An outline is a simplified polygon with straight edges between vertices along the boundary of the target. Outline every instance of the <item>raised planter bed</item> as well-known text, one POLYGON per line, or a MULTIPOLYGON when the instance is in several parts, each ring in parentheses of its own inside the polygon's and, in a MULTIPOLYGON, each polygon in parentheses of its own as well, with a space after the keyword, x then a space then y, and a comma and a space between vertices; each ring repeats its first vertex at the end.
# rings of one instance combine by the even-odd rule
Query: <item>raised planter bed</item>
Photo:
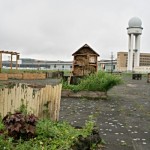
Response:
POLYGON ((62 90, 61 97, 65 97, 78 98, 84 97, 87 98, 102 99, 107 99, 108 98, 107 93, 107 92, 93 91, 84 91, 74 92, 70 90, 62 90))

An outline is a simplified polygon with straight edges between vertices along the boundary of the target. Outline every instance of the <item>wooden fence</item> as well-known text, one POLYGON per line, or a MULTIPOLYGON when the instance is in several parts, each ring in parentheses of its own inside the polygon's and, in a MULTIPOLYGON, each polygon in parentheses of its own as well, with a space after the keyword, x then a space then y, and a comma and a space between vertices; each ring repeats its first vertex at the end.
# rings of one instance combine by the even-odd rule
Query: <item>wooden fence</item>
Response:
POLYGON ((60 102, 61 96, 61 90, 62 86, 61 84, 53 86, 51 85, 46 85, 46 87, 38 89, 39 88, 32 88, 25 84, 17 84, 12 87, 0 89, 0 113, 3 118, 8 112, 11 112, 12 113, 19 109, 22 104, 24 104, 27 109, 27 112, 33 113, 40 118, 44 118, 46 117, 51 119, 55 121, 59 119, 60 102))

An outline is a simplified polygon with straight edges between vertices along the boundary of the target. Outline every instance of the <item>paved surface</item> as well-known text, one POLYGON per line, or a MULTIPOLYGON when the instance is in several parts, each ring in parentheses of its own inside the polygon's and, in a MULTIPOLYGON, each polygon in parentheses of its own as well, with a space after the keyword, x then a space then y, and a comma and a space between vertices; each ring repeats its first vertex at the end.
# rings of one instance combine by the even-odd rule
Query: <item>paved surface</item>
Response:
POLYGON ((105 146, 104 150, 150 150, 150 83, 147 83, 145 77, 142 78, 142 80, 132 80, 130 76, 124 77, 124 84, 115 87, 108 92, 108 96, 109 96, 108 100, 89 100, 81 98, 82 99, 66 98, 62 98, 61 103, 60 120, 65 120, 69 122, 74 125, 83 126, 89 115, 93 115, 101 136, 107 144, 105 146))

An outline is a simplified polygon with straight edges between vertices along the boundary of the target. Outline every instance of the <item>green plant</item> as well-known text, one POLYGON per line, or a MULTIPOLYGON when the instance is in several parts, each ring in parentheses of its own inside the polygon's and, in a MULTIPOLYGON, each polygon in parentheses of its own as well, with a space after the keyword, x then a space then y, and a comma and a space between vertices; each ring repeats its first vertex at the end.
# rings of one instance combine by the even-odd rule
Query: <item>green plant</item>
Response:
MULTIPOLYGON (((99 138, 98 130, 95 130, 93 118, 90 115, 90 119, 86 122, 84 127, 77 128, 70 125, 69 123, 65 122, 56 122, 46 119, 42 120, 38 120, 36 124, 34 124, 35 120, 35 118, 34 117, 24 118, 22 115, 24 114, 20 114, 16 113, 17 117, 13 115, 7 116, 3 119, 8 131, 4 134, 0 135, 0 149, 5 149, 12 150, 10 149, 21 150, 19 149, 24 150, 30 149, 35 150, 47 149, 54 150, 68 150, 72 149, 73 150, 80 147, 80 149, 88 148, 89 149, 95 147, 101 140, 100 136, 99 138), (33 136, 27 140, 21 136, 17 139, 16 136, 12 136, 12 138, 7 137, 12 135, 9 133, 13 131, 13 135, 18 135, 20 131, 22 135, 21 129, 22 131, 23 126, 18 125, 18 123, 22 125, 21 120, 27 120, 23 123, 25 128, 27 122, 28 123, 34 125, 35 125, 35 136, 33 136), (14 126, 14 122, 16 122, 16 126, 14 126), (15 137, 15 142, 14 140, 15 137)), ((32 129, 29 131, 28 129, 29 134, 32 129)), ((27 131, 23 133, 27 134, 27 131)))
POLYGON ((2 150, 6 150, 4 149, 9 150, 15 149, 14 148, 12 144, 12 140, 14 139, 10 138, 5 139, 7 138, 3 135, 0 135, 0 149, 2 150))
POLYGON ((5 127, 3 123, 2 122, 1 117, 0 120, 0 135, 4 134, 5 127))
POLYGON ((69 89, 73 91, 79 91, 83 90, 90 91, 101 91, 106 92, 114 86, 120 84, 122 82, 121 78, 112 74, 106 73, 101 71, 99 72, 94 74, 90 74, 92 75, 86 77, 80 81, 81 82, 77 85, 69 85, 65 82, 63 82, 63 89, 69 89))
POLYGON ((24 113, 22 114, 27 115, 27 103, 25 106, 24 101, 24 99, 21 99, 21 103, 20 107, 15 111, 17 112, 24 113))
POLYGON ((12 137, 16 140, 20 138, 24 139, 25 140, 26 140, 35 136, 35 126, 37 122, 38 118, 32 114, 30 115, 25 115, 19 112, 17 112, 13 114, 9 114, 4 117, 2 121, 5 126, 6 129, 8 133, 8 136, 12 137))

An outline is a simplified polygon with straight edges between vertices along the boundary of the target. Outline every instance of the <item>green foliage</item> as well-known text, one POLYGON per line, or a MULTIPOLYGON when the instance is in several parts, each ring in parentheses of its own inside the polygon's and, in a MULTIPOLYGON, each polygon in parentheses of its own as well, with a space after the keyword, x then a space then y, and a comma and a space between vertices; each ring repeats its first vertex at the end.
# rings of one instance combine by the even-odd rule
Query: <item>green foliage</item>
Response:
POLYGON ((16 141, 17 140, 20 138, 24 139, 25 140, 32 138, 35 136, 35 128, 38 118, 32 114, 30 115, 24 115, 23 113, 17 112, 13 114, 9 114, 4 117, 2 121, 5 126, 7 132, 9 137, 13 137, 16 141))
POLYGON ((0 116, 0 131, 4 129, 4 123, 3 125, 2 120, 0 116))
POLYGON ((80 91, 79 86, 77 85, 68 84, 67 82, 62 81, 62 88, 64 89, 68 89, 74 91, 74 92, 79 91, 80 91))
POLYGON ((61 150, 65 150, 69 149, 72 145, 74 141, 76 141, 80 134, 81 135, 84 137, 86 137, 91 134, 92 130, 94 126, 94 124, 91 120, 86 122, 85 127, 84 127, 81 129, 76 129, 72 126, 66 122, 53 122, 49 120, 41 120, 43 121, 39 121, 37 125, 37 133, 38 137, 37 138, 42 144, 43 142, 44 148, 48 148, 52 150, 60 149, 61 150), (46 141, 46 138, 50 140, 46 141))
MULTIPOLYGON (((78 139, 79 136, 86 137, 90 135, 91 135, 93 129, 95 124, 92 119, 92 117, 90 117, 89 121, 86 121, 85 126, 82 128, 77 129, 66 122, 54 122, 50 120, 47 119, 43 120, 39 120, 36 125, 36 137, 26 140, 25 140, 21 138, 14 143, 14 142, 13 138, 9 138, 7 134, 3 135, 0 134, 0 149, 4 149, 11 150, 13 149, 18 150, 25 150, 29 149, 36 150, 42 150, 40 149, 47 150, 67 150, 71 149, 71 148, 78 139)), ((92 144, 94 143, 90 143, 92 148, 93 145, 92 144)))
POLYGON ((25 100, 21 99, 21 104, 19 110, 18 108, 18 112, 20 112, 24 114, 25 115, 27 115, 27 107, 24 103, 24 101, 25 100))
POLYGON ((0 135, 0 150, 13 150, 14 148, 12 144, 12 140, 14 139, 10 138, 6 139, 4 135, 0 135))
POLYGON ((65 82, 64 84, 63 82, 63 89, 69 89, 73 91, 79 91, 83 90, 92 91, 102 91, 106 92, 114 86, 120 84, 122 82, 121 78, 115 75, 103 72, 97 72, 99 73, 92 74, 88 76, 81 80, 81 82, 77 85, 69 85, 65 82))

